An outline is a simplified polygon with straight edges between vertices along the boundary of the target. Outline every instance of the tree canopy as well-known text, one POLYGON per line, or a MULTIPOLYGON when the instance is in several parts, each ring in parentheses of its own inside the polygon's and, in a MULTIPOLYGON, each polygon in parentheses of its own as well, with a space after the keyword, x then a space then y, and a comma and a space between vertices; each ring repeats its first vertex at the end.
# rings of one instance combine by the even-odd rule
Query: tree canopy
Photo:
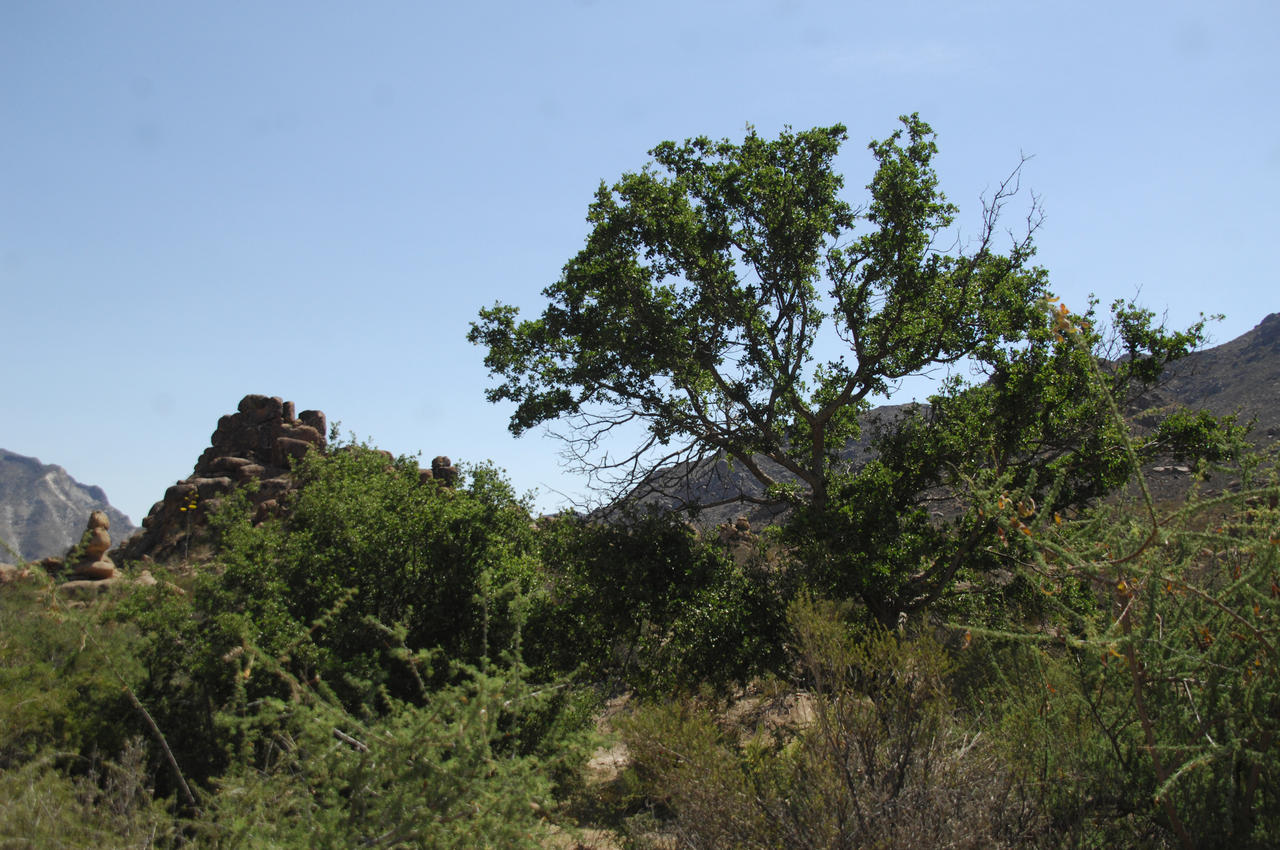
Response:
POLYGON ((555 419, 569 419, 568 450, 603 484, 621 492, 649 479, 656 468, 722 454, 736 459, 766 486, 776 482, 758 458, 768 458, 803 482, 815 502, 824 502, 830 466, 858 427, 856 414, 870 397, 888 395, 899 379, 973 355, 981 345, 1018 337, 1027 318, 1017 308, 1044 295, 1045 275, 1028 264, 1036 221, 1034 208, 1024 233, 1001 254, 992 245, 1001 208, 1016 188, 1016 173, 988 200, 976 244, 944 253, 935 243, 952 224, 957 210, 942 195, 931 161, 937 149, 931 127, 912 114, 892 136, 869 147, 878 163, 866 209, 856 209, 840 196, 844 181, 832 165, 846 134, 842 126, 783 133, 769 141, 751 130, 741 144, 699 138, 653 148, 654 164, 599 189, 590 208, 587 245, 544 292, 550 303, 539 319, 517 322, 517 309, 500 304, 482 311, 468 338, 487 347, 486 365, 503 380, 487 392, 490 400, 516 402, 510 425, 514 434, 555 419), (603 435, 633 421, 644 425, 643 438, 630 452, 601 460, 593 455, 603 435), (836 356, 823 358, 818 349, 830 337, 842 342, 836 356))
MULTIPOLYGON (((1034 196, 1016 230, 1002 230, 1001 213, 1018 190, 1021 162, 984 202, 978 225, 969 241, 953 235, 958 210, 943 194, 932 162, 937 151, 934 131, 912 114, 892 136, 868 145, 876 163, 865 206, 855 207, 843 197, 844 182, 833 162, 848 134, 840 125, 763 138, 751 129, 740 144, 701 138, 655 146, 650 165, 598 189, 587 216, 592 227, 585 246, 546 290, 547 306, 537 319, 520 320, 517 308, 499 303, 482 311, 468 338, 488 349, 485 362, 498 381, 486 392, 492 402, 515 402, 509 428, 517 435, 536 425, 561 420, 568 456, 614 496, 660 491, 708 457, 732 457, 768 488, 786 472, 800 482, 799 500, 821 511, 841 470, 840 453, 859 432, 858 414, 874 399, 891 396, 902 379, 965 361, 986 380, 1036 382, 1054 357, 1076 375, 1058 386, 1080 387, 1093 365, 1088 356, 1072 355, 1082 338, 1061 333, 1073 317, 1051 303, 1046 271, 1031 264, 1041 212, 1034 196), (608 454, 605 437, 641 436, 628 450, 608 454)), ((1124 341, 1134 362, 1161 363, 1198 341, 1197 331, 1171 339, 1150 331, 1147 314, 1131 309, 1134 326, 1124 341)), ((1060 393, 1025 399, 1025 419, 1035 420, 1060 393)), ((972 386, 956 380, 942 390, 955 398, 972 386)), ((975 428, 985 420, 979 412, 968 418, 975 428)), ((1102 339, 1095 333, 1083 342, 1085 349, 1102 339)))

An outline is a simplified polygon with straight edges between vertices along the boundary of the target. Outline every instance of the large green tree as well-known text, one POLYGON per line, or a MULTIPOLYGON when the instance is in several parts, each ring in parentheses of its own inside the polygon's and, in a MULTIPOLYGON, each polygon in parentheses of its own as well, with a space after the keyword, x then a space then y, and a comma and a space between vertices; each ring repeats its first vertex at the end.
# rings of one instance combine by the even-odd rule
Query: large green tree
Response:
POLYGON ((1000 251, 994 246, 1001 209, 1017 189, 1017 170, 987 201, 973 241, 941 251, 957 212, 940 191, 932 163, 936 150, 932 128, 912 114, 890 138, 869 145, 877 163, 866 208, 856 208, 842 197, 843 179, 832 166, 847 131, 841 126, 783 133, 771 141, 750 130, 741 144, 702 138, 656 146, 651 165, 597 191, 588 216, 592 229, 585 248, 565 266, 562 277, 544 291, 549 303, 539 319, 519 322, 516 308, 501 304, 482 311, 468 338, 487 347, 486 364, 500 381, 488 391, 489 400, 516 402, 509 428, 516 434, 548 421, 565 420, 568 452, 614 494, 674 484, 676 475, 654 476, 658 468, 687 470, 709 456, 729 456, 768 487, 784 470, 800 482, 809 502, 824 505, 833 464, 858 428, 857 414, 871 398, 889 395, 900 380, 1021 338, 1046 287, 1045 273, 1028 265, 1039 214, 1033 202, 1023 230, 1000 251), (603 437, 616 430, 641 437, 628 452, 600 453, 603 437))
MULTIPOLYGON (((920 559, 943 533, 969 541, 940 561, 934 578, 905 596, 926 601, 944 587, 993 527, 975 519, 964 532, 940 527, 934 504, 974 484, 1010 475, 1038 501, 1052 489, 1055 507, 1081 503, 1117 486, 1132 470, 1132 457, 1113 409, 1155 381, 1163 364, 1186 353, 1202 339, 1202 323, 1173 335, 1153 326, 1151 313, 1117 301, 1108 331, 1092 310, 1079 317, 1054 302, 1045 270, 1031 265, 1040 213, 1034 196, 1017 228, 1005 231, 1000 216, 1018 190, 1021 163, 986 200, 970 239, 956 236, 956 209, 943 195, 932 163, 937 150, 931 127, 912 114, 892 136, 869 145, 876 164, 864 207, 851 206, 832 163, 847 134, 842 126, 783 133, 771 141, 750 130, 741 144, 700 138, 655 147, 652 164, 596 191, 586 245, 545 292, 547 307, 537 319, 520 321, 517 308, 501 304, 482 310, 468 337, 487 348, 486 363, 497 380, 489 400, 514 402, 512 432, 561 419, 570 456, 616 496, 683 491, 704 459, 729 457, 766 486, 792 485, 786 496, 801 507, 795 522, 817 530, 844 527, 842 552, 854 544, 880 571, 902 576, 903 539, 919 539, 908 559, 920 559), (882 462, 857 472, 841 458, 871 400, 892 396, 904 377, 948 373, 931 405, 901 419, 877 443, 882 462), (638 436, 630 449, 609 454, 620 436, 638 436)), ((868 577, 866 566, 837 572, 868 577)))

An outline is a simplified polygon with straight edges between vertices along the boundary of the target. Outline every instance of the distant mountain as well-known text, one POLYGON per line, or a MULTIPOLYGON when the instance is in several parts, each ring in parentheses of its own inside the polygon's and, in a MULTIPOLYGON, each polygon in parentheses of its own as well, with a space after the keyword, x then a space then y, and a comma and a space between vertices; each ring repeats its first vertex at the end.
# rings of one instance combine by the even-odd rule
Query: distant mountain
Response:
POLYGON ((1232 341, 1193 354, 1168 366, 1160 383, 1139 400, 1137 407, 1149 418, 1175 407, 1207 410, 1216 415, 1237 414, 1242 425, 1253 421, 1252 442, 1260 446, 1272 443, 1280 436, 1280 312, 1265 317, 1256 327, 1232 341))
MULTIPOLYGON (((1238 414, 1240 424, 1253 424, 1250 439, 1257 446, 1273 445, 1280 434, 1280 312, 1267 315, 1255 328, 1230 342, 1194 353, 1168 366, 1160 383, 1129 407, 1129 416, 1140 428, 1153 426, 1174 409, 1207 410, 1216 415, 1238 414)), ((640 504, 669 509, 693 502, 717 505, 700 512, 695 521, 703 528, 730 521, 744 514, 756 528, 779 516, 778 511, 747 501, 731 501, 737 494, 756 499, 764 493, 760 483, 741 465, 722 459, 702 462, 694 468, 676 467, 654 473, 666 481, 677 481, 679 486, 665 488, 670 495, 649 494, 639 499, 640 504)), ((873 456, 871 442, 877 434, 907 412, 911 405, 887 405, 871 409, 861 416, 862 437, 848 446, 843 456, 856 469, 873 456)), ((1171 463, 1153 466, 1160 479, 1152 488, 1168 498, 1184 491, 1190 482, 1189 470, 1171 463)), ((761 467, 781 481, 796 480, 787 472, 766 459, 761 467)))
POLYGON ((79 540, 92 510, 105 510, 110 520, 110 534, 113 542, 118 543, 128 538, 136 529, 127 516, 110 505, 101 487, 80 484, 60 466, 44 464, 37 459, 0 449, 0 540, 13 551, 0 547, 0 561, 29 560, 62 555, 79 540))

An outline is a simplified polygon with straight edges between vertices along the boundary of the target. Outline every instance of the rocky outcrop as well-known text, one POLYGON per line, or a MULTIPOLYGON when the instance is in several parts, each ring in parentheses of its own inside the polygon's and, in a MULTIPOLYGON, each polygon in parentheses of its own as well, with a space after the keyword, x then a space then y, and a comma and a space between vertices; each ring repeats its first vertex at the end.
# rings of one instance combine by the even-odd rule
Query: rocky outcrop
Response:
POLYGON ((5 563, 0 563, 0 585, 21 581, 31 578, 32 572, 30 568, 25 566, 21 566, 5 563))
MULTIPOLYGON (((327 421, 324 412, 309 409, 296 414, 294 402, 263 395, 247 395, 239 402, 236 412, 221 417, 191 476, 170 486, 161 500, 155 503, 142 523, 142 529, 114 554, 119 561, 200 561, 209 555, 211 543, 207 519, 230 493, 237 491, 247 492, 257 522, 286 515, 292 493, 300 486, 292 473, 293 464, 310 452, 327 453, 327 421)), ((457 482, 458 471, 447 456, 435 457, 430 470, 420 470, 420 479, 451 487, 457 482)), ((394 460, 390 453, 385 453, 389 465, 394 460)))
POLYGON ((432 461, 430 475, 426 475, 426 470, 422 470, 421 477, 425 480, 432 479, 448 487, 454 487, 459 473, 448 456, 437 456, 432 461))
POLYGON ((725 548, 738 564, 742 564, 749 561, 759 542, 759 538, 752 531, 750 520, 746 515, 740 515, 731 523, 723 523, 717 526, 716 531, 720 545, 725 548))
POLYGON ((241 399, 236 412, 221 417, 211 437, 211 443, 198 458, 191 476, 175 483, 151 509, 142 523, 143 530, 121 548, 118 556, 131 561, 146 558, 157 560, 185 559, 200 556, 200 547, 208 543, 207 519, 229 492, 246 488, 254 507, 257 522, 282 513, 288 495, 296 486, 290 466, 310 451, 326 452, 327 421, 324 412, 309 409, 296 414, 294 403, 277 397, 252 394, 241 399))
POLYGON ((0 544, 0 558, 33 561, 52 556, 60 556, 79 539, 86 514, 98 509, 106 513, 118 539, 125 539, 136 529, 128 517, 110 505, 102 488, 79 483, 60 466, 43 463, 35 458, 0 449, 0 544))

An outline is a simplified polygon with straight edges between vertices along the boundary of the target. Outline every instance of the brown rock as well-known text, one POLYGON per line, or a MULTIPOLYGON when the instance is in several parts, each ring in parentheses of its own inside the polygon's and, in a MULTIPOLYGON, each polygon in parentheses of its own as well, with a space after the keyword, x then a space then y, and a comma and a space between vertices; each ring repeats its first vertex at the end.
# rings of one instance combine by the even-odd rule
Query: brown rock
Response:
POLYGON ((176 504, 187 501, 192 495, 197 493, 197 486, 189 481, 180 481, 166 490, 164 498, 164 504, 176 504))
POLYGON ((453 466, 449 457, 445 456, 438 456, 433 459, 431 464, 433 477, 446 486, 452 487, 455 484, 458 477, 458 470, 453 466))
POLYGON ((253 394, 241 398, 235 412, 221 416, 207 446, 197 461, 191 477, 171 487, 143 521, 144 531, 120 550, 122 559, 137 560, 149 556, 161 561, 195 556, 195 548, 209 541, 207 517, 218 498, 240 486, 256 481, 257 486, 251 497, 254 505, 275 501, 265 510, 272 515, 282 515, 288 508, 287 494, 295 487, 288 472, 292 461, 314 448, 325 452, 327 422, 322 411, 308 410, 296 415, 296 405, 279 397, 253 394), (199 509, 193 512, 188 509, 195 503, 199 509))
POLYGON ((247 458, 231 456, 222 456, 214 459, 210 465, 210 471, 219 471, 234 474, 239 471, 242 467, 253 464, 253 461, 247 458))
POLYGON ((99 560, 110 548, 111 543, 108 531, 102 528, 91 528, 85 532, 82 542, 86 559, 99 560))
POLYGON ((238 405, 238 411, 248 417, 253 424, 259 424, 281 419, 284 405, 282 398, 251 394, 245 396, 238 405))
POLYGON ((274 499, 268 499, 258 504, 254 515, 253 522, 255 525, 260 524, 270 518, 279 516, 281 513, 281 507, 279 502, 274 499))
POLYGON ((234 482, 230 477, 222 476, 221 477, 195 478, 189 479, 188 483, 194 485, 200 499, 207 499, 229 491, 234 487, 234 482))
POLYGON ((273 456, 273 460, 277 465, 286 466, 289 458, 298 459, 303 457, 307 451, 313 448, 312 443, 303 440, 290 437, 281 437, 275 441, 276 451, 273 456))
POLYGON ((31 577, 32 574, 29 568, 16 566, 11 564, 0 564, 0 584, 4 584, 19 581, 31 577))
POLYGON ((274 477, 259 481, 258 496, 265 500, 279 497, 290 490, 292 486, 291 481, 285 478, 274 477))
POLYGON ((323 438, 327 439, 328 430, 326 416, 322 411, 314 410, 304 410, 298 416, 298 420, 303 424, 314 428, 323 438))
POLYGON ((72 574, 82 579, 95 580, 111 579, 117 575, 117 567, 108 559, 103 559, 80 565, 73 570, 72 574))
POLYGON ((91 580, 108 579, 116 576, 116 567, 106 553, 110 549, 109 520, 104 511, 94 511, 90 514, 85 531, 79 543, 69 551, 68 558, 74 556, 77 560, 71 567, 71 573, 81 578, 91 580))
POLYGON ((317 447, 323 447, 324 443, 324 439, 318 430, 308 425, 300 424, 296 425, 284 425, 281 430, 282 438, 287 438, 301 440, 309 443, 317 447))
POLYGON ((263 477, 266 473, 266 467, 259 464, 252 463, 241 467, 236 472, 236 480, 242 483, 249 480, 263 477))

